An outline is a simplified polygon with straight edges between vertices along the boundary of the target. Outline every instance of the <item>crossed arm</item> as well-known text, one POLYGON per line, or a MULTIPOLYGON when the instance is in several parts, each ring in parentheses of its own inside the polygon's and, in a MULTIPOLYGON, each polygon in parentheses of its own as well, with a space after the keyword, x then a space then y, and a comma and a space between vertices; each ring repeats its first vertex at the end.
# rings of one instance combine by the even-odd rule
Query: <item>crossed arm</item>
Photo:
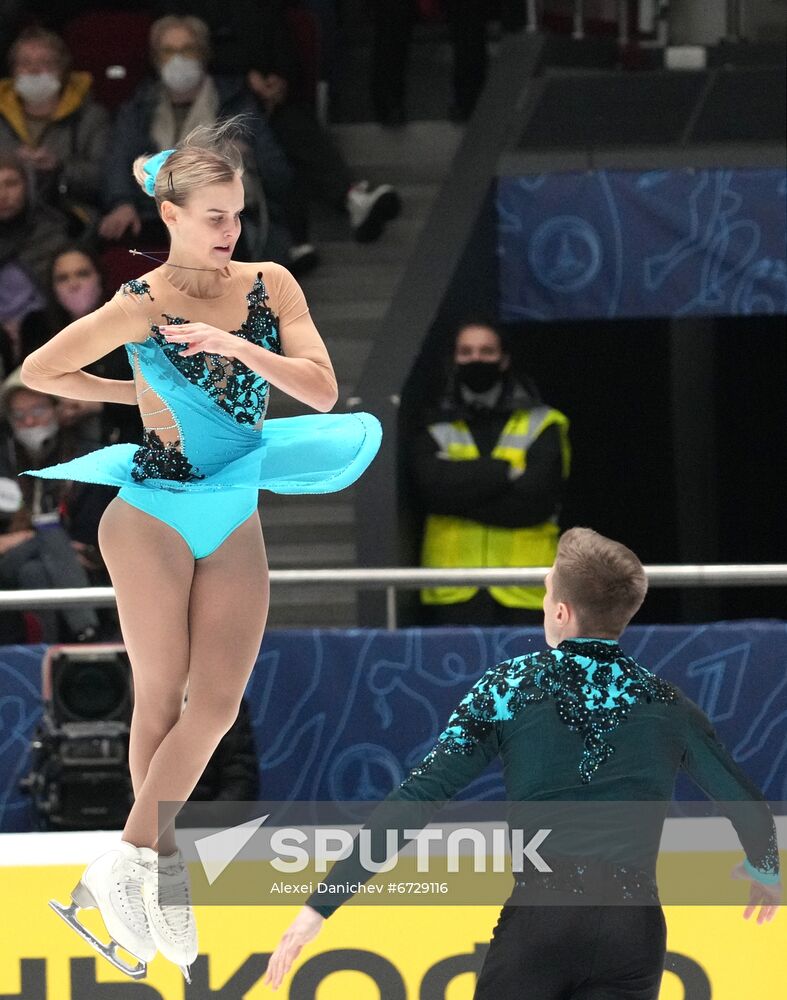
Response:
MULTIPOLYGON (((288 281, 280 285, 281 297, 290 296, 282 305, 301 310, 299 315, 282 317, 279 335, 283 354, 278 354, 209 324, 193 323, 158 327, 169 342, 186 345, 180 353, 186 356, 204 352, 237 359, 281 390, 321 412, 328 412, 334 405, 338 395, 336 378, 327 351, 293 279, 287 274, 288 281)), ((125 343, 145 341, 150 332, 147 303, 133 302, 134 296, 124 296, 124 307, 120 305, 120 293, 106 304, 87 316, 72 323, 26 359, 22 367, 22 379, 30 389, 70 398, 129 404, 137 404, 134 380, 112 380, 91 375, 81 370, 125 343)))

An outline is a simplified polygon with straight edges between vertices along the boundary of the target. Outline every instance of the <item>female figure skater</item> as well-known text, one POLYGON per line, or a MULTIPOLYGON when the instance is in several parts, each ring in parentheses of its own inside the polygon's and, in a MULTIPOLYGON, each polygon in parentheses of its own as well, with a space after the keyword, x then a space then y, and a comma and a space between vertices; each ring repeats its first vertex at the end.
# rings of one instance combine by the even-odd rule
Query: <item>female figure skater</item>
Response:
POLYGON ((61 396, 139 406, 144 426, 143 446, 121 443, 31 475, 112 484, 122 487, 100 521, 99 544, 114 585, 122 631, 132 665, 135 696, 129 755, 135 799, 118 848, 90 863, 71 895, 71 905, 49 904, 97 950, 132 978, 142 978, 157 948, 189 977, 188 966, 197 955, 197 933, 189 902, 187 872, 175 844, 173 824, 158 830, 157 803, 186 801, 221 738, 231 726, 260 646, 268 609, 267 562, 257 507, 259 487, 287 493, 336 491, 352 483, 371 461, 380 443, 380 424, 368 414, 327 415, 338 395, 331 363, 297 282, 279 264, 241 264, 232 260, 243 206, 242 161, 228 136, 229 122, 214 129, 196 128, 178 148, 135 161, 134 176, 155 201, 172 240, 167 261, 142 278, 126 283, 106 305, 71 324, 26 360, 22 377, 29 387, 61 396), (271 383, 321 413, 264 423, 271 383), (89 375, 81 369, 124 344, 134 373, 132 382, 89 375), (98 907, 112 941, 106 946, 75 918, 78 908, 98 907), (133 967, 115 954, 118 944, 140 960, 133 967))

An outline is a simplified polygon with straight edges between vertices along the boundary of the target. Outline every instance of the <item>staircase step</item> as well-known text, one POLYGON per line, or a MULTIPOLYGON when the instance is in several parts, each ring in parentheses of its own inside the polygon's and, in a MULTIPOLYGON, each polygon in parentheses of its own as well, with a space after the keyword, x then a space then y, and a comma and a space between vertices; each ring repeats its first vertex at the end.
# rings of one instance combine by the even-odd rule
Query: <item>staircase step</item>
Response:
POLYGON ((299 547, 304 550, 304 557, 311 564, 315 566, 321 565, 315 555, 324 545, 337 546, 348 546, 354 550, 355 542, 355 530, 354 517, 350 516, 341 521, 323 520, 302 521, 298 523, 289 523, 284 519, 270 521, 267 512, 260 512, 263 529, 269 531, 265 538, 270 538, 279 551, 284 547, 299 547), (275 527, 275 536, 267 529, 275 527))
MULTIPOLYGON (((336 412, 343 412, 361 374, 393 295, 397 292, 411 250, 418 239, 463 134, 463 128, 444 122, 415 122, 402 129, 386 130, 371 124, 339 126, 332 130, 356 177, 395 184, 404 204, 401 215, 387 225, 380 239, 373 244, 359 244, 352 239, 347 217, 316 203, 311 214, 312 238, 323 260, 320 266, 300 279, 316 325, 328 347, 340 384, 336 412)), ((336 495, 281 497, 266 493, 261 496, 260 508, 270 564, 273 568, 319 568, 356 566, 354 488, 336 495)), ((298 587, 273 587, 269 628, 351 627, 357 623, 357 594, 353 588, 327 584, 298 587)), ((270 410, 271 417, 284 417, 315 412, 274 387, 270 410)))
POLYGON ((269 535, 270 541, 266 540, 266 547, 270 568, 299 568, 304 567, 321 568, 346 567, 355 565, 357 556, 355 542, 339 542, 323 541, 305 545, 301 542, 280 543, 269 535))
POLYGON ((271 606, 298 608, 302 609, 311 608, 323 604, 354 605, 356 600, 356 593, 354 588, 335 584, 311 584, 307 585, 286 585, 274 586, 271 591, 271 606))
POLYGON ((338 379, 347 384, 352 386, 356 385, 373 346, 373 328, 364 340, 352 340, 339 337, 324 336, 325 341, 338 379))
MULTIPOLYGON (((348 301, 318 301, 311 305, 311 310, 319 329, 321 323, 326 321, 331 323, 346 320, 350 322, 361 322, 366 321, 375 322, 381 320, 387 310, 388 302, 383 300, 352 299, 348 301)), ((304 278, 301 283, 306 289, 308 278, 304 278)))
POLYGON ((337 494, 295 495, 281 495, 265 492, 260 495, 259 511, 265 525, 273 527, 281 524, 292 525, 322 523, 327 526, 333 523, 349 523, 354 518, 354 507, 355 487, 351 486, 337 494))
MULTIPOLYGON (((371 185, 390 184, 400 192, 402 187, 412 183, 438 184, 447 171, 446 160, 449 165, 454 153, 453 148, 436 160, 416 158, 408 162, 386 162, 362 164, 354 168, 354 173, 361 175, 359 179, 368 180, 371 185)), ((465 125, 454 125, 454 129, 459 139, 463 136, 465 125)))
POLYGON ((366 319, 356 319, 345 317, 326 319, 321 312, 320 317, 314 316, 315 322, 320 333, 324 340, 333 346, 340 343, 362 350, 369 338, 373 338, 382 321, 382 316, 366 319))
POLYGON ((380 169, 379 179, 386 177, 385 170, 398 165, 405 167, 416 164, 416 169, 410 178, 428 166, 430 170, 429 177, 439 178, 445 174, 464 134, 464 128, 445 121, 414 121, 401 128, 394 129, 384 128, 372 122, 331 126, 331 133, 342 152, 356 174, 366 167, 380 169))
MULTIPOLYGON (((400 270, 404 267, 403 252, 413 237, 422 228, 425 212, 415 217, 407 217, 405 226, 398 226, 399 219, 389 223, 382 237, 376 242, 363 245, 351 240, 315 238, 317 248, 323 263, 309 275, 304 276, 302 283, 306 291, 312 276, 318 276, 325 265, 342 265, 350 269, 370 263, 380 264, 400 270)), ((409 212, 411 205, 404 210, 409 212)), ((436 193, 436 186, 431 186, 436 193)))
POLYGON ((354 297, 376 300, 388 300, 393 292, 403 267, 393 267, 389 264, 365 261, 349 268, 346 264, 327 261, 302 280, 302 284, 308 301, 346 301, 354 297))
MULTIPOLYGON (((271 418, 281 418, 316 413, 314 409, 272 386, 270 407, 268 412, 271 418)), ((343 371, 339 370, 338 374, 340 378, 338 389, 338 399, 333 412, 339 413, 344 412, 346 399, 354 394, 354 383, 343 379, 343 371)))
POLYGON ((303 607, 296 605, 271 606, 265 630, 278 629, 324 629, 352 627, 357 621, 357 604, 354 597, 347 604, 328 601, 303 607))

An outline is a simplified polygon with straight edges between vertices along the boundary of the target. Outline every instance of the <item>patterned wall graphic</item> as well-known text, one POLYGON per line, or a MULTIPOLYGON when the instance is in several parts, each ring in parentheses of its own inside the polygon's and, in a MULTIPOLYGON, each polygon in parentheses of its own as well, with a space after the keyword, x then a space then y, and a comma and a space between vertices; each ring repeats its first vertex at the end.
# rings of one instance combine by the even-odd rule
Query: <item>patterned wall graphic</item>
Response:
MULTIPOLYGON (((382 798, 429 751, 461 697, 490 664, 544 647, 540 629, 469 629, 269 632, 247 690, 260 761, 261 797, 271 800, 372 800, 382 798)), ((642 626, 629 628, 622 643, 627 652, 659 675, 679 685, 714 721, 719 736, 770 800, 787 801, 787 623, 741 622, 699 626, 642 626)), ((28 769, 30 740, 41 711, 39 676, 43 647, 0 647, 0 831, 31 829, 29 804, 17 785, 28 769)), ((494 766, 467 788, 466 797, 503 798, 499 769, 494 766)), ((678 787, 679 798, 702 798, 688 781, 678 787)))
POLYGON ((707 315, 781 314, 787 312, 786 215, 787 172, 779 169, 686 169, 654 172, 610 171, 547 174, 499 179, 497 203, 500 265, 500 316, 504 321, 707 315))

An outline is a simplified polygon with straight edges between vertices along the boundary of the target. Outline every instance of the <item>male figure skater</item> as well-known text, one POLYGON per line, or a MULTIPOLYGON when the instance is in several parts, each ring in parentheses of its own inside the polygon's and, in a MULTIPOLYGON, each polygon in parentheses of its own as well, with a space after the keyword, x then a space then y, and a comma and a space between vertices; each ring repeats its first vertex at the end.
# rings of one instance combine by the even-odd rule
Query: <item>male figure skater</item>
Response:
MULTIPOLYGON (((514 803, 646 802, 656 805, 670 801, 677 771, 682 767, 731 820, 747 855, 732 876, 750 880, 750 895, 744 918, 760 907, 758 924, 774 919, 781 896, 775 826, 765 798, 720 743, 707 716, 679 690, 625 655, 617 640, 644 600, 648 584, 642 564, 631 550, 586 528, 574 528, 562 535, 554 564, 545 578, 544 625, 549 651, 521 656, 489 668, 460 703, 430 754, 385 801, 447 801, 480 773, 497 753, 502 757, 508 801, 514 803)), ((514 894, 502 911, 476 987, 475 1000, 506 1000, 531 996, 543 1000, 614 997, 618 1000, 657 1000, 666 952, 666 928, 653 876, 664 813, 655 808, 629 832, 640 844, 651 845, 650 855, 637 871, 606 861, 556 864, 551 874, 518 875, 514 894), (602 875, 603 905, 558 905, 591 890, 590 873, 602 875), (529 893, 539 906, 523 905, 529 893)), ((312 939, 343 898, 313 894, 284 935, 269 961, 265 982, 276 988, 305 943, 312 939)), ((357 851, 334 865, 326 881, 337 885, 363 882, 372 876, 359 865, 357 851)))

